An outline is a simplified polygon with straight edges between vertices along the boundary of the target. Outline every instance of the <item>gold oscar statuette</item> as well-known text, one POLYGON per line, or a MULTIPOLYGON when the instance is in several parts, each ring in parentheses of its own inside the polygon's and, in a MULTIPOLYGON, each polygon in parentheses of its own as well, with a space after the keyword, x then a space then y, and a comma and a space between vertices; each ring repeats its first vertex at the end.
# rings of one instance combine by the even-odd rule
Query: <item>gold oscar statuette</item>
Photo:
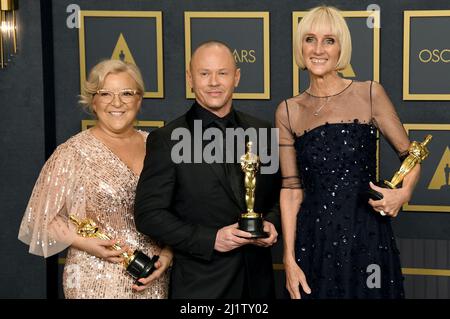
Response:
MULTIPOLYGON (((386 188, 393 189, 397 188, 402 182, 404 178, 416 165, 421 163, 429 154, 429 150, 427 148, 427 144, 432 140, 432 135, 427 135, 424 141, 420 143, 414 140, 410 145, 408 151, 409 154, 403 162, 399 169, 394 175, 390 181, 385 180, 383 184, 373 183, 380 187, 386 188)), ((382 194, 372 189, 368 190, 369 197, 375 200, 379 200, 383 198, 382 194)))
POLYGON ((240 215, 239 222, 239 229, 251 233, 253 238, 263 238, 268 237, 268 234, 263 231, 263 219, 261 214, 254 211, 256 180, 256 174, 259 168, 260 164, 259 158, 256 154, 252 153, 252 142, 247 142, 247 150, 245 154, 240 157, 241 168, 245 175, 244 183, 245 187, 245 199, 247 210, 240 215))
MULTIPOLYGON (((134 252, 128 251, 122 253, 124 267, 128 273, 135 279, 137 285, 143 285, 137 279, 148 277, 155 269, 154 264, 160 257, 156 255, 151 259, 141 251, 135 250, 134 252)), ((92 238, 96 238, 106 240, 111 240, 110 236, 102 232, 93 220, 88 218, 80 220, 73 215, 68 216, 71 221, 77 228, 77 234, 83 237, 92 238)), ((120 250, 123 248, 116 243, 110 248, 116 250, 120 250)))

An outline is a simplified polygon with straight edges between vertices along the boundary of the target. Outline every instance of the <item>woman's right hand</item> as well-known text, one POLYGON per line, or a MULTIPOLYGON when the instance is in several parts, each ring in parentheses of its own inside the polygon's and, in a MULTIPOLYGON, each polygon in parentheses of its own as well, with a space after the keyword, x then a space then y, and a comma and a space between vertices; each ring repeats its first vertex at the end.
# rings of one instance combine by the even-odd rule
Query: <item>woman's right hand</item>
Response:
POLYGON ((294 261, 284 262, 285 271, 286 275, 286 287, 289 292, 291 299, 301 299, 300 290, 300 285, 305 293, 310 294, 311 290, 307 282, 305 274, 295 261, 294 261))
POLYGON ((119 250, 112 249, 112 246, 118 242, 115 240, 105 240, 97 238, 87 238, 78 236, 72 244, 74 248, 85 251, 90 254, 97 257, 113 263, 119 263, 123 262, 123 257, 120 255, 128 250, 126 246, 119 250))
POLYGON ((141 278, 137 280, 143 285, 139 286, 135 284, 131 287, 138 292, 142 291, 146 289, 157 279, 161 277, 172 264, 173 257, 173 253, 170 247, 167 246, 160 252, 158 261, 156 261, 155 265, 155 269, 150 276, 146 278, 141 278))

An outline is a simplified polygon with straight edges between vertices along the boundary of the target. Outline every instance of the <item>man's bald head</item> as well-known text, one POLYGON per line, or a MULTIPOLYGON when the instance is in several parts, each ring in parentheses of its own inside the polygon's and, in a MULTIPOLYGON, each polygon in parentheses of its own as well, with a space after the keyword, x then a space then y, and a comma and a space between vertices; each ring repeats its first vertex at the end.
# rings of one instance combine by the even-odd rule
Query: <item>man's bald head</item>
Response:
POLYGON ((189 68, 186 72, 186 79, 195 95, 196 101, 203 107, 220 117, 224 116, 230 112, 232 104, 232 98, 234 90, 239 85, 240 75, 240 69, 236 67, 236 62, 230 48, 225 44, 218 41, 209 41, 202 44, 193 52, 189 68))
POLYGON ((192 65, 196 56, 198 52, 211 47, 217 47, 225 49, 229 54, 230 58, 233 60, 233 64, 237 70, 237 64, 236 64, 232 50, 228 45, 223 42, 215 40, 210 40, 200 44, 194 51, 191 56, 190 65, 189 64, 191 71, 192 69, 192 65))

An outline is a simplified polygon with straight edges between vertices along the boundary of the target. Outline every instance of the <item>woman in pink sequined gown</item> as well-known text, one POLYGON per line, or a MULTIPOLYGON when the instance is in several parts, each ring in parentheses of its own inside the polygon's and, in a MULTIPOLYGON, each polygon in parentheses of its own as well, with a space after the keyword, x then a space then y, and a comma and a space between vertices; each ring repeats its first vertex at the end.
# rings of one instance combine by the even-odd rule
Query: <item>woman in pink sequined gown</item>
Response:
POLYGON ((107 60, 100 63, 93 68, 85 85, 85 90, 80 101, 97 116, 97 125, 74 136, 59 146, 45 164, 36 183, 20 227, 19 239, 30 246, 30 253, 48 257, 69 248, 64 269, 63 280, 65 298, 167 298, 168 286, 168 269, 172 261, 172 251, 167 247, 162 247, 145 235, 138 233, 135 227, 133 214, 135 190, 143 165, 145 154, 147 133, 135 130, 133 124, 140 107, 144 90, 141 74, 135 66, 116 60, 107 60), (140 279, 142 286, 135 285, 132 277, 125 272, 121 255, 124 249, 138 249, 149 256, 160 255, 156 264, 157 269, 147 278, 140 279), (79 219, 90 218, 96 222, 100 229, 114 239, 109 241, 95 238, 85 238, 76 234, 76 230, 68 218, 72 213, 79 219), (120 251, 110 249, 115 239, 124 248, 120 251))

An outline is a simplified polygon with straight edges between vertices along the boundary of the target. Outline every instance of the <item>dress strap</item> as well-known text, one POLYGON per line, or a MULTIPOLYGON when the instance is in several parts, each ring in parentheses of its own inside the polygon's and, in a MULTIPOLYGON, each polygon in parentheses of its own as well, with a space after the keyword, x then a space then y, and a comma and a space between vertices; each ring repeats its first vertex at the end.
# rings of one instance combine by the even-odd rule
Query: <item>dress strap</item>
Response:
POLYGON ((284 102, 285 101, 286 108, 287 118, 288 123, 290 132, 291 132, 291 135, 294 136, 294 133, 291 126, 290 120, 289 109, 287 100, 285 98, 284 102))

